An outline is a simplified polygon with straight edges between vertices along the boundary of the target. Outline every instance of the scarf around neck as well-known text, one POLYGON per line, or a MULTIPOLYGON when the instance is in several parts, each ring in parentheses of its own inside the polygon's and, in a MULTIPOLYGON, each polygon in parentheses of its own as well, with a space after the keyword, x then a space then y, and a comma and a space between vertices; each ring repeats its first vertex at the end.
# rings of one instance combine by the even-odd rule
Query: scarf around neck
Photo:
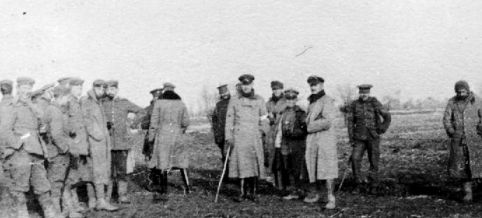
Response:
POLYGON ((315 102, 324 96, 325 96, 325 91, 324 90, 320 91, 321 92, 315 94, 311 94, 308 98, 308 99, 310 103, 311 104, 315 102))

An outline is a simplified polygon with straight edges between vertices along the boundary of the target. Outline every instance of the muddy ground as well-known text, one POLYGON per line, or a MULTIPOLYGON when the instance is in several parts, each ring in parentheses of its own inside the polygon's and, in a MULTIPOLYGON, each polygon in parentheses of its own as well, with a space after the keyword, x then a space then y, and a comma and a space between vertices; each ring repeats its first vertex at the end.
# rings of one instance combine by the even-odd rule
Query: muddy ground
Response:
MULTIPOLYGON (((446 162, 448 157, 446 137, 441 124, 441 113, 425 114, 397 115, 393 117, 392 128, 384 135, 381 147, 382 153, 380 167, 382 182, 375 195, 366 193, 359 195, 351 194, 353 183, 349 175, 341 191, 337 192, 337 209, 332 211, 322 210, 323 202, 311 205, 298 201, 280 201, 279 192, 265 183, 261 184, 259 203, 245 202, 236 204, 230 199, 236 195, 237 186, 230 184, 223 187, 219 204, 213 202, 217 184, 222 166, 218 149, 212 142, 212 137, 209 131, 201 131, 197 128, 189 133, 186 142, 190 144, 190 176, 194 191, 188 195, 184 194, 179 172, 174 172, 170 175, 169 200, 163 203, 153 203, 151 194, 145 188, 147 180, 142 156, 137 157, 137 169, 130 181, 130 197, 133 202, 129 205, 122 205, 123 209, 114 213, 91 211, 86 213, 87 217, 101 218, 116 217, 148 218, 153 217, 482 217, 482 184, 476 189, 475 202, 471 204, 464 204, 459 201, 462 193, 458 185, 447 177, 446 162)), ((342 120, 338 120, 339 144, 340 178, 346 171, 351 174, 351 170, 346 168, 350 150, 342 120)), ((33 201, 29 205, 31 214, 37 217, 38 206, 33 201)), ((142 140, 137 140, 136 151, 140 152, 142 140)), ((9 203, 4 200, 1 204, 4 208, 9 203)), ((365 169, 368 161, 364 161, 365 169)))

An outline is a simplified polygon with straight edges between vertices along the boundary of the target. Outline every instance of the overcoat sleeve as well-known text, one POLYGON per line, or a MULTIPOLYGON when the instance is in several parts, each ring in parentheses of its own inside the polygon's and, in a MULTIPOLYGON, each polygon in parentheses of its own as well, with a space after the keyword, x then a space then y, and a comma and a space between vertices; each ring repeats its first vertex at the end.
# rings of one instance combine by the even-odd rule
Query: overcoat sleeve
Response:
POLYGON ((96 141, 100 141, 102 140, 104 136, 102 130, 102 129, 97 122, 95 118, 91 109, 92 106, 90 104, 87 99, 84 99, 81 106, 82 110, 82 114, 84 119, 84 124, 86 128, 88 135, 96 141))
POLYGON ((314 133, 329 130, 332 126, 333 121, 335 117, 335 110, 336 112, 333 102, 333 100, 329 99, 328 100, 323 102, 323 106, 319 108, 321 110, 319 111, 315 111, 315 114, 319 114, 316 116, 312 116, 307 124, 307 129, 308 133, 314 133))
POLYGON ((54 143, 55 146, 61 151, 66 152, 68 149, 73 143, 71 138, 67 136, 67 135, 64 130, 64 120, 62 112, 58 109, 52 109, 51 111, 51 115, 50 128, 52 139, 54 143))
POLYGON ((156 132, 160 125, 160 105, 159 101, 156 101, 153 108, 151 116, 149 131, 149 141, 154 141, 156 132))
POLYGON ((0 123, 0 132, 1 140, 3 140, 4 141, 6 146, 15 149, 19 149, 22 145, 22 141, 19 137, 14 135, 13 128, 17 114, 13 108, 14 107, 7 106, 3 107, 0 107, 1 108, 0 112, 2 115, 2 120, 0 123))
POLYGON ((186 129, 190 124, 189 114, 186 106, 184 105, 186 104, 183 104, 182 115, 181 128, 186 129))
POLYGON ((443 124, 445 129, 448 136, 451 137, 455 134, 455 130, 452 123, 453 109, 452 104, 454 104, 450 100, 445 109, 445 110, 443 118, 443 124))
POLYGON ((354 137, 355 121, 356 117, 355 116, 355 102, 352 102, 351 104, 347 106, 347 126, 349 141, 352 142, 354 141, 354 137))
POLYGON ((376 109, 381 117, 382 117, 383 121, 380 125, 379 128, 380 133, 385 133, 388 129, 390 125, 391 121, 391 115, 389 111, 377 100, 376 103, 376 109))
POLYGON ((225 132, 225 140, 228 141, 233 142, 234 140, 234 128, 235 106, 235 101, 233 98, 229 103, 228 105, 226 117, 225 132))

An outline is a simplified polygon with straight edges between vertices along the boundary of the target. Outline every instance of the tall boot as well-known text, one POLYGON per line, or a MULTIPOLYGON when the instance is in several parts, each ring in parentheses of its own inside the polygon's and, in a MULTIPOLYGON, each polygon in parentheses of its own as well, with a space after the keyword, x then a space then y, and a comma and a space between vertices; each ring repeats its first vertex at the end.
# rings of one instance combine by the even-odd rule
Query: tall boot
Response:
POLYGON ((158 188, 156 188, 153 198, 154 203, 157 203, 162 201, 166 201, 168 200, 165 194, 167 193, 167 172, 165 173, 160 170, 155 169, 155 175, 156 183, 158 186, 158 188))
POLYGON ((73 205, 71 193, 70 188, 64 191, 63 196, 64 213, 62 214, 66 215, 70 218, 83 218, 84 216, 80 213, 74 210, 73 209, 73 205))
POLYGON ((258 177, 251 177, 249 183, 249 197, 248 197, 251 201, 256 202, 258 201, 257 195, 256 191, 257 192, 258 181, 258 177))
MULTIPOLYGON (((113 181, 109 181, 109 183, 107 185, 107 190, 105 194, 105 200, 110 203, 111 202, 113 189, 114 183, 113 181)), ((116 187, 119 189, 119 186, 116 187)))
POLYGON ((185 194, 187 194, 191 193, 191 190, 188 176, 187 169, 181 169, 181 173, 183 178, 183 181, 185 189, 185 194))
POLYGON ((244 200, 246 196, 246 184, 245 179, 240 179, 240 192, 239 196, 235 197, 234 200, 236 202, 240 202, 244 201, 244 200))
POLYGON ((96 197, 94 188, 92 184, 88 183, 87 186, 88 205, 89 210, 90 209, 94 209, 96 206, 96 197))
POLYGON ((162 189, 163 194, 168 194, 168 176, 167 171, 162 171, 162 183, 163 191, 162 189))
POLYGON ((46 218, 58 218, 63 217, 60 215, 60 211, 57 211, 54 206, 49 192, 47 192, 38 196, 38 200, 43 210, 44 216, 46 218))
POLYGON ((464 202, 467 203, 471 203, 473 200, 472 183, 473 182, 464 182, 463 187, 465 194, 464 198, 463 199, 464 202))
POLYGON ((336 208, 336 200, 334 194, 334 184, 333 180, 326 180, 326 186, 328 199, 328 203, 325 205, 325 209, 331 210, 336 208))
POLYGON ((149 178, 150 180, 149 187, 148 187, 151 192, 160 192, 161 188, 160 181, 161 183, 161 172, 158 170, 154 168, 153 167, 150 171, 149 178))
POLYGON ((119 180, 118 183, 118 195, 119 195, 118 199, 119 203, 126 204, 130 204, 130 201, 127 194, 128 186, 128 182, 126 181, 119 180))
POLYGON ((80 212, 84 211, 84 208, 82 208, 79 201, 77 192, 77 188, 72 188, 74 189, 71 189, 72 208, 73 210, 77 212, 80 212))
POLYGON ((105 199, 105 195, 104 184, 95 184, 95 187, 97 199, 96 210, 115 211, 119 209, 119 208, 112 205, 108 202, 105 199))
POLYGON ((29 216, 29 215, 26 203, 27 202, 26 197, 24 192, 22 192, 12 191, 11 194, 15 203, 15 209, 16 217, 19 218, 28 218, 29 216))

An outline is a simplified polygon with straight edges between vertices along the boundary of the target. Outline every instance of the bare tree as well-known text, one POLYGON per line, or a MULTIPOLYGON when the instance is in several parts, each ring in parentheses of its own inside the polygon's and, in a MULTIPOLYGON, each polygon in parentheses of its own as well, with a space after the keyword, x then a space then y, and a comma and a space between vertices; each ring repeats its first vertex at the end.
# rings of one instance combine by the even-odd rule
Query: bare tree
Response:
POLYGON ((214 110, 218 96, 214 89, 212 92, 207 86, 204 86, 201 93, 201 98, 199 103, 200 107, 200 111, 201 115, 206 116, 210 123, 211 123, 211 116, 214 110))
POLYGON ((352 101, 356 99, 356 88, 354 87, 350 84, 346 83, 347 84, 338 85, 336 89, 337 89, 338 96, 342 103, 342 104, 339 109, 343 113, 345 121, 345 124, 347 124, 347 118, 349 110, 349 105, 350 105, 352 101))

